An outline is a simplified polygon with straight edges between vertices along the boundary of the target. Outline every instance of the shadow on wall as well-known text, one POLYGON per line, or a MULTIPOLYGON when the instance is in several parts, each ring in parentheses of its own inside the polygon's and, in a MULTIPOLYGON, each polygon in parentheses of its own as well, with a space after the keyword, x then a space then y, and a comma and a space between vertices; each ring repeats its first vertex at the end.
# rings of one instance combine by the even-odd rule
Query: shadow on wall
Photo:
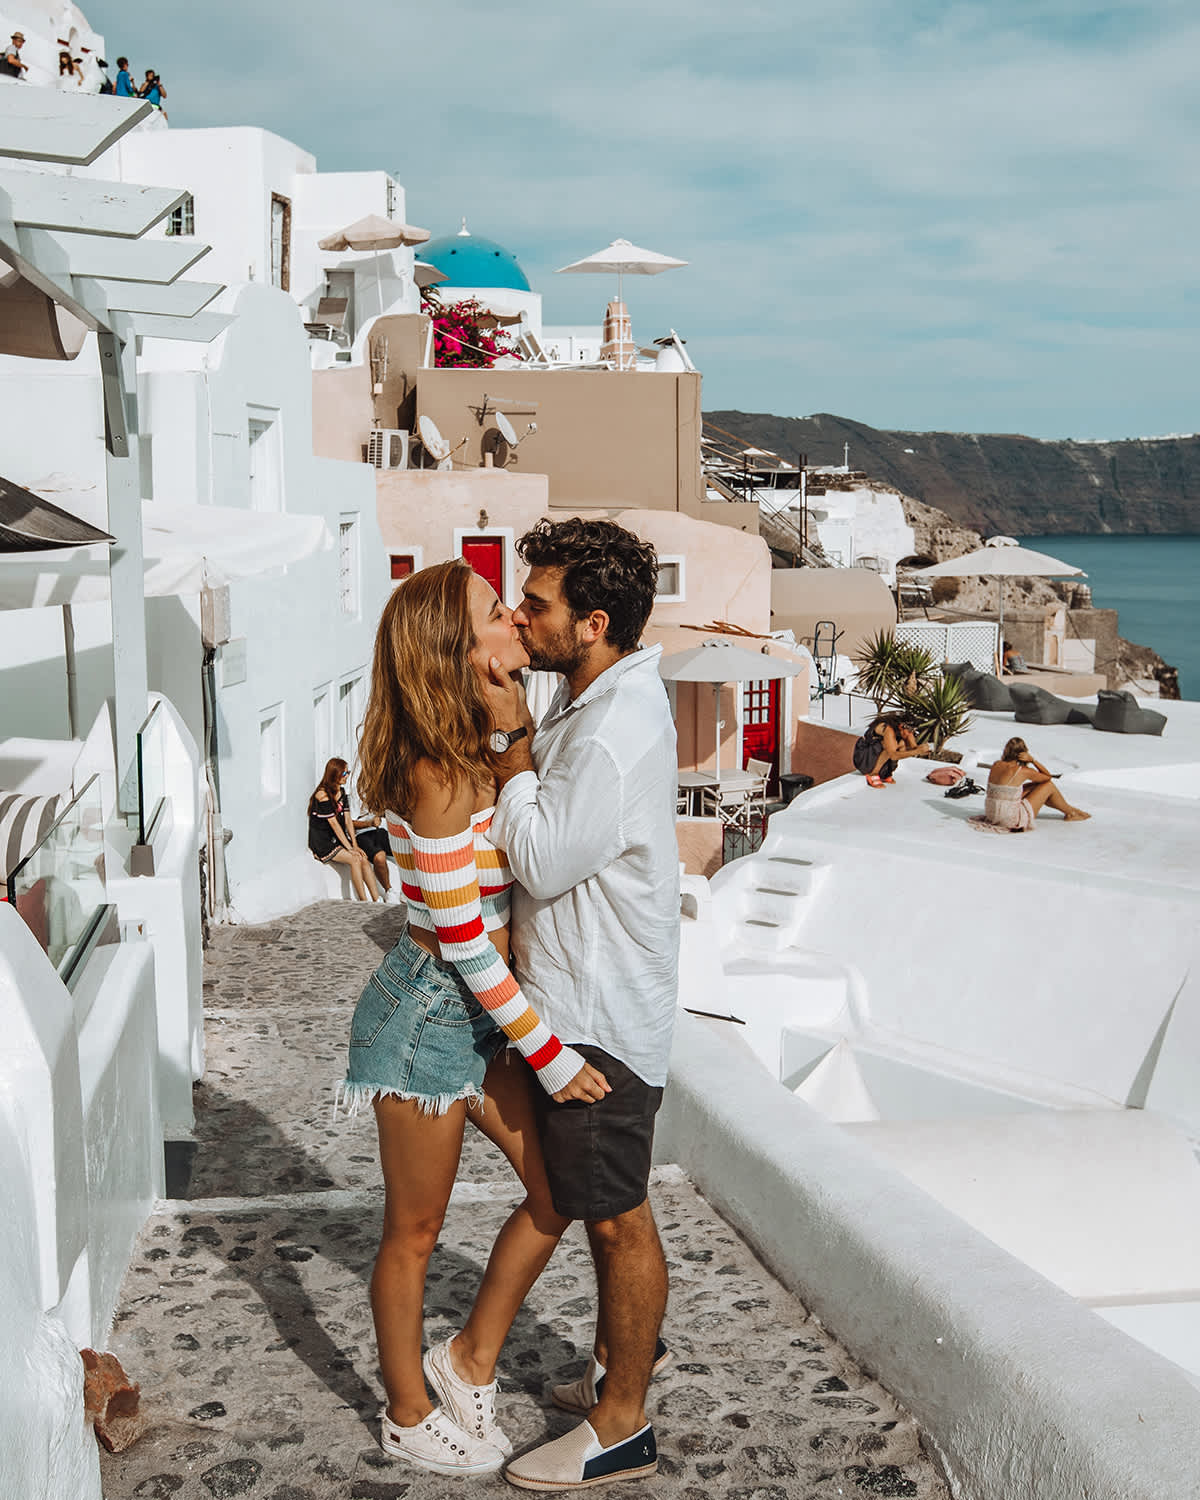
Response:
MULTIPOLYGON (((4 668, 3 708, 0 718, 0 735, 65 740, 68 734, 66 670, 60 657, 4 668)), ((111 647, 101 646, 79 652, 77 656, 77 676, 79 705, 78 722, 81 737, 94 722, 101 708, 114 692, 111 647)))

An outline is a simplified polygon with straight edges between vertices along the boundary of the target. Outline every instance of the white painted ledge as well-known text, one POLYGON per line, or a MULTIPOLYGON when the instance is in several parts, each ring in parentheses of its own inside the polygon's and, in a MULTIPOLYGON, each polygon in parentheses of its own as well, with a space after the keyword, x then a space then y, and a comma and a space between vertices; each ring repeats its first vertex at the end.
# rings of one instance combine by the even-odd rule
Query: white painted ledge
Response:
POLYGON ((704 1194, 860 1362, 906 1406, 941 1453, 956 1496, 979 1500, 1196 1500, 1200 1494, 1195 1445, 1200 1426, 1200 1395, 1177 1368, 1125 1336, 968 1226, 778 1086, 765 1087, 763 1068, 728 1025, 680 1015, 656 1147, 657 1159, 680 1163, 704 1194))

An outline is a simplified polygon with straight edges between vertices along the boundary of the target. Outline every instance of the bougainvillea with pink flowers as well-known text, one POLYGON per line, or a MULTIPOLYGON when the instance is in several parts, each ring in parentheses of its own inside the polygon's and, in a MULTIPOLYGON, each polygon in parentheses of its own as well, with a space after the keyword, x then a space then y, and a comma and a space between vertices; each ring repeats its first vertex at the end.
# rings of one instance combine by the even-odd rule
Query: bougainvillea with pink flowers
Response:
POLYGON ((497 358, 504 356, 521 359, 520 353, 499 330, 488 330, 481 327, 479 321, 487 311, 477 299, 468 299, 444 306, 437 296, 426 291, 422 299, 422 308, 432 320, 434 332, 434 364, 440 368, 491 368, 497 358))

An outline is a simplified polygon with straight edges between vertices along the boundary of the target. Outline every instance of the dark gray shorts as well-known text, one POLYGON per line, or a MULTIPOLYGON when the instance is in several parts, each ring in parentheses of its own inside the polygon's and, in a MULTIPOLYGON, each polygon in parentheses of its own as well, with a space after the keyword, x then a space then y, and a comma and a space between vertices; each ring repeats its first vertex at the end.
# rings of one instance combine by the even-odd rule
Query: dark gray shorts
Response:
POLYGON ((539 1129, 554 1210, 562 1216, 587 1221, 608 1219, 638 1207, 647 1197, 655 1117, 662 1100, 663 1088, 650 1086, 623 1063, 598 1047, 571 1043, 584 1059, 604 1074, 613 1091, 594 1105, 577 1101, 559 1104, 536 1088, 539 1129))

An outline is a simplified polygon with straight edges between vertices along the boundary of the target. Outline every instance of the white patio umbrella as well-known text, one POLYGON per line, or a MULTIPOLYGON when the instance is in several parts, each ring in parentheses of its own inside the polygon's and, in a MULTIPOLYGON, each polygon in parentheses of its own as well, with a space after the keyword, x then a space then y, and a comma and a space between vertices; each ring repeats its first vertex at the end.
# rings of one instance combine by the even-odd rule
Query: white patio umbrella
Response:
POLYGON ((370 214, 337 232, 318 241, 318 249, 335 253, 348 250, 374 253, 380 315, 383 311, 382 286, 378 252, 403 246, 414 246, 430 239, 429 230, 391 220, 375 214, 370 214))
POLYGON ((659 665, 660 676, 667 681, 704 682, 713 684, 718 708, 716 728, 716 776, 720 777, 721 733, 724 723, 719 717, 719 698, 721 686, 727 682, 778 680, 796 676, 802 669, 801 664, 753 651, 731 642, 708 640, 697 646, 661 659, 659 665))
POLYGON ((635 246, 626 239, 618 238, 603 250, 559 269, 558 274, 576 273, 595 274, 617 274, 617 301, 623 300, 623 275, 655 275, 668 270, 685 266, 688 262, 635 246))
POLYGON ((1023 546, 1013 537, 997 536, 988 540, 982 548, 918 571, 913 575, 921 578, 980 576, 995 576, 998 580, 998 627, 1000 650, 1003 645, 1004 579, 1012 576, 1041 577, 1070 576, 1087 577, 1080 568, 1023 546))

